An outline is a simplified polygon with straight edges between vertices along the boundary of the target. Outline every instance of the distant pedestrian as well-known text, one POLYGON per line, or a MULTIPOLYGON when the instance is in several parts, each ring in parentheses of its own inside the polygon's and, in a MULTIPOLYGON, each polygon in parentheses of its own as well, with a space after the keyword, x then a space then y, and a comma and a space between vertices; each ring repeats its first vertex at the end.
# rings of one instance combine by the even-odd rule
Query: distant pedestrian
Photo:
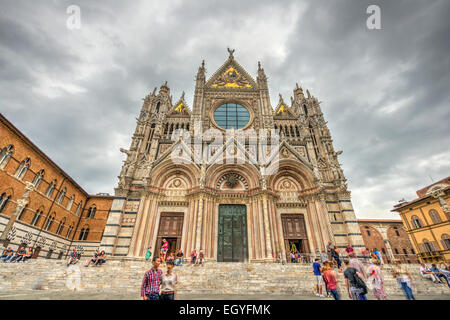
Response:
POLYGON ((396 260, 394 263, 393 273, 397 280, 399 288, 403 290, 407 300, 415 300, 414 294, 413 293, 413 289, 414 285, 411 274, 409 273, 405 267, 400 264, 400 261, 396 260))
POLYGON ((165 239, 163 239, 162 242, 163 242, 161 248, 161 254, 162 252, 161 257, 163 262, 165 262, 167 255, 168 250, 169 248, 169 244, 167 240, 165 239))
POLYGON ((354 249, 350 246, 352 245, 348 244, 347 245, 345 249, 345 250, 348 256, 350 256, 350 254, 354 252, 354 249))
POLYGON ((144 278, 141 287, 141 295, 144 300, 159 300, 159 296, 160 288, 162 277, 162 270, 158 268, 162 260, 158 257, 154 257, 152 263, 153 261, 153 267, 144 274, 144 278))
POLYGON ((382 265, 384 265, 384 262, 381 254, 379 250, 377 249, 375 249, 374 252, 381 264, 382 265))
POLYGON ((370 260, 370 253, 368 249, 369 248, 364 248, 361 253, 362 253, 364 261, 364 263, 368 263, 370 260))
POLYGON ((325 296, 322 293, 323 278, 322 277, 322 268, 319 262, 319 260, 320 259, 316 258, 312 266, 313 266, 313 270, 314 276, 316 280, 316 296, 323 297, 325 296))
POLYGON ((166 272, 162 274, 160 292, 161 292, 160 296, 160 300, 165 301, 175 300, 176 290, 176 286, 178 281, 178 277, 177 276, 173 271, 173 269, 174 265, 172 261, 168 260, 166 263, 166 272))
POLYGON ((194 265, 195 267, 197 257, 197 253, 195 248, 191 253, 190 255, 191 259, 190 261, 190 265, 194 265))
POLYGON ((349 254, 349 259, 350 267, 354 268, 360 273, 363 275, 363 280, 365 280, 367 276, 366 277, 366 272, 364 267, 360 260, 357 258, 356 254, 352 252, 352 253, 349 254))
POLYGON ((329 241, 327 246, 326 247, 326 252, 328 257, 329 258, 327 259, 331 261, 333 257, 332 256, 331 249, 332 251, 333 245, 332 247, 332 243, 333 242, 329 241))
POLYGON ((346 280, 346 286, 348 295, 350 299, 355 300, 367 300, 366 296, 367 292, 367 287, 363 280, 363 275, 354 268, 351 267, 348 259, 345 259, 344 262, 347 268, 344 272, 344 276, 346 280))
POLYGON ((145 257, 146 260, 148 261, 151 257, 152 253, 151 252, 151 247, 152 249, 151 245, 147 250, 145 257))
POLYGON ((331 247, 331 253, 332 257, 336 262, 339 270, 340 268, 341 270, 341 262, 339 254, 339 251, 335 245, 332 249, 331 247))
POLYGON ((340 298, 338 287, 338 275, 334 269, 334 264, 332 263, 328 263, 328 267, 327 268, 324 272, 324 276, 326 279, 328 289, 329 289, 332 296, 335 300, 339 300, 340 298))
POLYGON ((387 296, 384 289, 384 279, 381 272, 380 267, 379 269, 380 262, 377 258, 376 260, 372 260, 369 262, 369 266, 367 268, 367 276, 368 274, 367 284, 371 286, 373 291, 373 293, 377 300, 387 300, 387 296))

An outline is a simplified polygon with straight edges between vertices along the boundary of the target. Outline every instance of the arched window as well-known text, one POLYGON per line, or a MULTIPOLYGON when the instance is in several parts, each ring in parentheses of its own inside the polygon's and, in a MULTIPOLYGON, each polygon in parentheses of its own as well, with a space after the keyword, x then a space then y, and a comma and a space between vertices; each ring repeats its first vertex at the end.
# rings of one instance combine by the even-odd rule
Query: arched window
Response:
POLYGON ((87 214, 87 218, 94 218, 95 216, 96 210, 96 206, 94 205, 90 207, 87 214))
POLYGON ((66 219, 65 217, 64 217, 59 224, 57 229, 56 234, 59 235, 64 227, 66 219))
POLYGON ((8 196, 6 196, 6 193, 3 193, 0 197, 0 213, 3 212, 3 211, 6 206, 8 202, 11 197, 10 195, 8 196))
POLYGON ((160 107, 160 102, 158 102, 156 106, 156 111, 155 109, 156 113, 159 113, 160 107))
POLYGON ((370 228, 366 226, 365 228, 368 236, 371 236, 371 234, 369 229, 370 228))
POLYGON ((397 227, 393 227, 393 228, 395 232, 396 236, 400 236, 400 235, 398 231, 397 227))
POLYGON ((22 218, 23 214, 27 209, 27 205, 25 205, 25 206, 21 208, 20 212, 18 213, 17 218, 19 220, 22 218))
POLYGON ((399 252, 397 248, 394 248, 395 254, 399 254, 399 252))
POLYGON ((450 239, 449 235, 445 234, 443 234, 441 238, 442 239, 441 242, 444 249, 445 250, 450 250, 450 239))
POLYGON ((64 187, 62 191, 60 193, 58 197, 57 202, 59 204, 61 204, 64 199, 65 195, 67 191, 66 187, 64 187))
POLYGON ((74 227, 73 223, 69 226, 66 236, 66 238, 69 238, 71 234, 71 231, 72 233, 74 227))
POLYGON ((304 113, 307 117, 308 113, 307 110, 307 106, 304 104, 303 107, 304 113))
POLYGON ((41 216, 42 216, 43 210, 41 209, 42 210, 37 210, 31 222, 31 225, 36 226, 39 221, 41 216))
POLYGON ((45 172, 43 168, 42 170, 41 170, 37 173, 36 174, 33 180, 33 182, 32 182, 36 189, 38 187, 43 179, 45 172))
POLYGON ((55 219, 56 214, 54 211, 47 219, 44 229, 46 231, 48 231, 52 225, 55 219))
POLYGON ((418 217, 414 215, 411 219, 413 228, 419 228, 423 227, 423 223, 422 222, 418 217))
POLYGON ((15 175, 18 179, 22 179, 26 173, 30 165, 30 158, 27 158, 21 162, 16 170, 15 175))
POLYGON ((420 245, 422 250, 422 252, 431 252, 436 251, 435 247, 433 243, 428 241, 427 239, 423 239, 423 243, 420 245))
POLYGON ((86 240, 88 236, 89 232, 89 226, 86 225, 85 227, 81 229, 79 237, 78 241, 79 240, 86 240))
POLYGON ((82 201, 79 202, 81 203, 79 203, 75 212, 75 214, 77 217, 80 212, 82 205, 82 201))
POLYGON ((70 211, 74 202, 75 198, 75 195, 72 195, 70 199, 66 208, 69 212, 70 211))
POLYGON ((7 164, 12 155, 13 145, 9 145, 8 147, 5 147, 1 150, 0 155, 0 169, 3 169, 7 164))
POLYGON ((54 180, 50 183, 48 189, 47 187, 46 196, 50 198, 51 197, 56 186, 57 181, 55 180, 57 179, 54 180))
POLYGON ((405 256, 408 256, 407 250, 404 248, 403 247, 403 252, 405 256))
POLYGON ((429 214, 433 223, 436 224, 441 222, 440 216, 439 215, 437 211, 432 209, 432 210, 429 211, 429 214))

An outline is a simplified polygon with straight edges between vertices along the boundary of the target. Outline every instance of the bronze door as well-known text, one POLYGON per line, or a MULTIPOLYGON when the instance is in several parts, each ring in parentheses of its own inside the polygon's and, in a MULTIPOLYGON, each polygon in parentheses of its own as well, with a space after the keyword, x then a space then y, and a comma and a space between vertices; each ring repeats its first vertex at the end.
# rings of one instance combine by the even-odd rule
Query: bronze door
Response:
POLYGON ((283 230, 283 235, 285 242, 285 250, 288 255, 293 243, 295 244, 298 251, 302 253, 309 253, 309 249, 308 240, 304 218, 303 214, 287 214, 285 215, 281 215, 282 226, 283 230))
POLYGON ((217 262, 242 262, 248 259, 246 212, 246 205, 219 205, 219 218, 218 241, 218 253, 217 262))
POLYGON ((159 256, 160 251, 162 246, 162 240, 165 239, 169 242, 169 253, 180 249, 181 245, 181 241, 183 224, 184 214, 182 213, 161 213, 157 239, 155 249, 154 247, 155 256, 159 256))

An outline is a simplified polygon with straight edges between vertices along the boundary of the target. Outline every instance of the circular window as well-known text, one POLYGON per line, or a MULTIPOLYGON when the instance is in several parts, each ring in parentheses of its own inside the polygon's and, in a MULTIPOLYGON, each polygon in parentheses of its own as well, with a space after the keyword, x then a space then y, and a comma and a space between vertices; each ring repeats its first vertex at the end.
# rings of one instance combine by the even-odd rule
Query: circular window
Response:
POLYGON ((233 128, 236 129, 240 129, 244 127, 248 124, 250 120, 250 116, 249 112, 246 108, 241 105, 234 103, 227 103, 219 106, 214 112, 214 120, 218 126, 224 129, 229 129, 233 128))

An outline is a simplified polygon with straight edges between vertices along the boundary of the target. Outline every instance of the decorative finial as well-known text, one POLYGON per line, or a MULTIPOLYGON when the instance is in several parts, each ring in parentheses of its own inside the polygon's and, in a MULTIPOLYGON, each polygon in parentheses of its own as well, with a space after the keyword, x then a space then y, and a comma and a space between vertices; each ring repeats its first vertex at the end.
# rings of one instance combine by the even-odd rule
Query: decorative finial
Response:
POLYGON ((164 86, 167 86, 168 82, 166 81, 165 80, 164 86))
POLYGON ((280 92, 279 95, 280 101, 283 101, 282 94, 280 92))
POLYGON ((258 62, 258 68, 260 71, 261 68, 261 64, 259 60, 258 62))
POLYGON ((205 66, 205 60, 202 60, 202 64, 201 67, 204 68, 205 66))
POLYGON ((296 89, 299 89, 299 86, 297 82, 296 85, 296 89))
POLYGON ((229 53, 229 57, 232 58, 234 58, 233 54, 235 50, 236 49, 232 49, 228 48, 227 49, 229 53))
POLYGON ((184 100, 185 93, 186 92, 182 91, 182 94, 180 99, 183 100, 184 100))
POLYGON ((157 90, 157 87, 155 87, 152 93, 152 95, 155 95, 157 90))

